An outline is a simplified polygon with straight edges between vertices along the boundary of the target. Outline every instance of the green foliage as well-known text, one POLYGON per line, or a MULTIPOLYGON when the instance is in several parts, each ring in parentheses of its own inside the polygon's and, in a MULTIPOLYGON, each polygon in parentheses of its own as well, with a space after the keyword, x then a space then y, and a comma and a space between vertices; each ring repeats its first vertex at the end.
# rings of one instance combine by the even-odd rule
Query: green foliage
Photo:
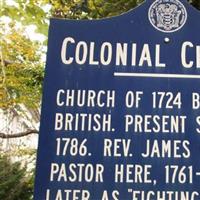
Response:
POLYGON ((2 39, 0 42, 1 49, 1 61, 0 65, 1 69, 1 76, 2 78, 0 88, 0 93, 2 100, 0 103, 0 107, 6 109, 13 107, 21 103, 30 108, 37 108, 39 104, 40 100, 42 84, 43 76, 43 68, 41 60, 41 45, 36 42, 31 41, 28 37, 24 34, 25 30, 16 26, 15 24, 9 24, 9 27, 5 26, 1 23, 2 31, 0 34, 2 39), (5 34, 6 30, 10 31, 5 34))
POLYGON ((27 174, 27 169, 26 167, 22 167, 19 162, 12 163, 10 160, 8 155, 0 155, 0 199, 3 200, 31 200, 33 195, 33 174, 27 174))
POLYGON ((92 11, 88 14, 93 18, 103 18, 107 17, 116 16, 128 11, 129 10, 139 5, 142 1, 134 0, 117 0, 119 1, 113 0, 108 0, 110 1, 102 0, 93 0, 88 2, 90 3, 88 5, 93 9, 89 10, 92 11))
MULTIPOLYGON (((120 15, 121 14, 128 11, 141 4, 145 0, 61 0, 53 1, 53 0, 49 2, 52 5, 51 14, 54 17, 60 18, 79 19, 96 19, 103 18, 120 15)), ((196 8, 200 9, 200 1, 198 0, 187 0, 190 1, 196 8)))
POLYGON ((55 1, 51 0, 50 3, 52 7, 51 12, 51 13, 53 17, 62 18, 79 19, 87 18, 88 12, 89 11, 87 5, 86 1, 80 0, 72 1, 74 0, 59 0, 55 1))
POLYGON ((15 0, 16 5, 7 5, 6 2, 7 1, 3 0, 4 2, 0 12, 0 16, 7 16, 11 18, 11 19, 15 21, 19 21, 24 25, 28 25, 32 24, 37 26, 39 32, 44 34, 46 35, 47 34, 48 24, 46 18, 47 20, 48 15, 42 7, 48 3, 48 1, 44 0, 29 0, 31 1, 23 0, 15 0))
POLYGON ((192 0, 192 2, 191 2, 193 6, 200 10, 200 0, 192 0))
POLYGON ((103 18, 118 15, 131 9, 138 5, 143 1, 141 0, 90 0, 78 0, 74 1, 70 0, 59 0, 57 1, 50 1, 50 2, 52 6, 52 11, 51 9, 52 16, 60 18, 81 19, 103 18))

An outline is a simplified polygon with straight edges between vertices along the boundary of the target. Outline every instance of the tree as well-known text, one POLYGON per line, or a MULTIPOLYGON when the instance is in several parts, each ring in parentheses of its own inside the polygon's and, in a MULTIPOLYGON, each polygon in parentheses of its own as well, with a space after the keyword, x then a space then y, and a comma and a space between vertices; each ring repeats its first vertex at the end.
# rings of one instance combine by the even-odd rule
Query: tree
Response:
POLYGON ((47 34, 48 26, 48 22, 47 18, 51 16, 50 15, 44 8, 48 3, 50 1, 46 0, 29 0, 31 1, 23 0, 15 0, 11 1, 14 3, 9 4, 7 0, 2 0, 2 4, 0 12, 0 16, 6 16, 12 19, 13 22, 19 22, 23 25, 26 26, 31 24, 37 26, 37 31, 45 35, 47 34))
POLYGON ((28 107, 33 108, 37 108, 39 105, 41 94, 42 83, 43 77, 43 66, 42 66, 40 44, 33 41, 24 34, 25 31, 24 28, 20 28, 14 23, 10 23, 9 25, 1 24, 2 30, 1 28, 0 37, 2 38, 0 42, 1 50, 1 59, 2 87, 0 88, 0 92, 2 99, 0 103, 0 107, 4 109, 8 109, 19 106, 17 104, 23 104, 28 107))
MULTIPOLYGON (((121 14, 141 4, 145 0, 78 0, 74 1, 70 0, 60 0, 58 1, 50 1, 51 6, 52 4, 51 15, 54 17, 60 18, 79 19, 98 19, 103 18, 120 15, 121 14)), ((200 1, 198 0, 187 0, 193 5, 197 8, 200 9, 200 1)))
POLYGON ((194 0, 190 1, 193 6, 200 10, 200 1, 198 0, 194 0))
MULTIPOLYGON (((42 42, 33 40, 28 33, 28 25, 34 26, 39 30, 40 34, 47 34, 48 23, 47 19, 48 13, 39 7, 44 5, 45 1, 32 1, 28 2, 23 0, 19 0, 8 6, 7 1, 3 1, 2 7, 0 11, 1 15, 0 24, 1 27, 0 32, 0 78, 0 108, 7 114, 17 110, 22 114, 24 112, 21 108, 21 104, 39 116, 39 110, 41 95, 42 83, 44 71, 44 61, 41 59, 44 55, 44 46, 46 45, 46 41, 42 42)), ((0 133, 0 138, 5 138, 23 136, 33 133, 37 133, 39 131, 28 128, 26 132, 9 135, 8 132, 4 132, 0 133)))
POLYGON ((81 0, 75 1, 67 0, 64 0, 60 1, 50 1, 52 6, 52 16, 60 18, 81 19, 96 19, 109 17, 118 15, 131 9, 135 7, 140 4, 143 0, 117 0, 119 1, 113 0, 108 0, 110 1, 102 0, 81 0))
POLYGON ((32 199, 33 193, 33 173, 27 173, 27 168, 26 166, 22 167, 20 163, 21 162, 12 162, 7 154, 2 155, 1 153, 0 158, 0 199, 3 200, 27 200, 32 199))

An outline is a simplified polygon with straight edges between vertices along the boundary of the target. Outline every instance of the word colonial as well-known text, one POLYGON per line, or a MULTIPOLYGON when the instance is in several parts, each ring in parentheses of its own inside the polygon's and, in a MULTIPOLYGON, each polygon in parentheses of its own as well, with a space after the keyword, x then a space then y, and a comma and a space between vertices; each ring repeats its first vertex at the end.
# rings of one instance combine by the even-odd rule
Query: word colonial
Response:
MULTIPOLYGON (((76 65, 85 66, 89 65, 94 66, 112 66, 127 67, 125 66, 134 67, 149 67, 164 68, 168 65, 164 59, 170 60, 170 58, 166 58, 166 49, 171 50, 165 46, 170 42, 170 38, 164 38, 163 44, 154 44, 142 43, 138 44, 133 42, 128 43, 118 43, 120 42, 112 43, 107 41, 96 43, 92 41, 78 41, 73 37, 67 37, 63 39, 61 50, 61 60, 64 65, 76 65)), ((193 68, 200 68, 200 44, 195 44, 189 41, 183 41, 180 47, 180 52, 177 53, 177 57, 180 61, 180 65, 184 68, 188 69, 193 68), (194 54, 194 57, 191 57, 191 54, 194 54)))

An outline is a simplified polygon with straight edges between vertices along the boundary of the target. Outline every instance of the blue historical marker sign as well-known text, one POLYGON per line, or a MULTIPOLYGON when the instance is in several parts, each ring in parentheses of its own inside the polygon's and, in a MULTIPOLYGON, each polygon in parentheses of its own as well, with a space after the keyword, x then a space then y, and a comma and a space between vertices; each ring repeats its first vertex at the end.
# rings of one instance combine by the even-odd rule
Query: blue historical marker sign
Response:
POLYGON ((108 19, 86 21, 64 20, 52 19, 50 24, 46 74, 45 78, 38 155, 34 199, 39 200, 149 200, 200 200, 200 13, 192 7, 186 1, 172 0, 149 0, 137 8, 121 16, 108 19))

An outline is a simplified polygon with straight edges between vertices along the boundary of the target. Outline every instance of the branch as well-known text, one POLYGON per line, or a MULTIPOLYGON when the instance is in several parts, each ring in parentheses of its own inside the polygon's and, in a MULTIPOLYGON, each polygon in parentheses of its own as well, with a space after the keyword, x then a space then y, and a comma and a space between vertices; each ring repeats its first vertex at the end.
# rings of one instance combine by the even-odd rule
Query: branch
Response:
POLYGON ((37 130, 28 130, 28 131, 12 134, 8 134, 0 132, 0 138, 5 139, 14 138, 18 138, 30 135, 31 134, 37 134, 40 132, 37 130))
POLYGON ((93 0, 92 3, 93 1, 93 5, 96 11, 101 18, 103 17, 103 15, 98 8, 98 7, 95 1, 93 0))
POLYGON ((10 64, 14 64, 15 62, 8 60, 6 60, 0 59, 1 64, 4 64, 6 66, 10 64))

